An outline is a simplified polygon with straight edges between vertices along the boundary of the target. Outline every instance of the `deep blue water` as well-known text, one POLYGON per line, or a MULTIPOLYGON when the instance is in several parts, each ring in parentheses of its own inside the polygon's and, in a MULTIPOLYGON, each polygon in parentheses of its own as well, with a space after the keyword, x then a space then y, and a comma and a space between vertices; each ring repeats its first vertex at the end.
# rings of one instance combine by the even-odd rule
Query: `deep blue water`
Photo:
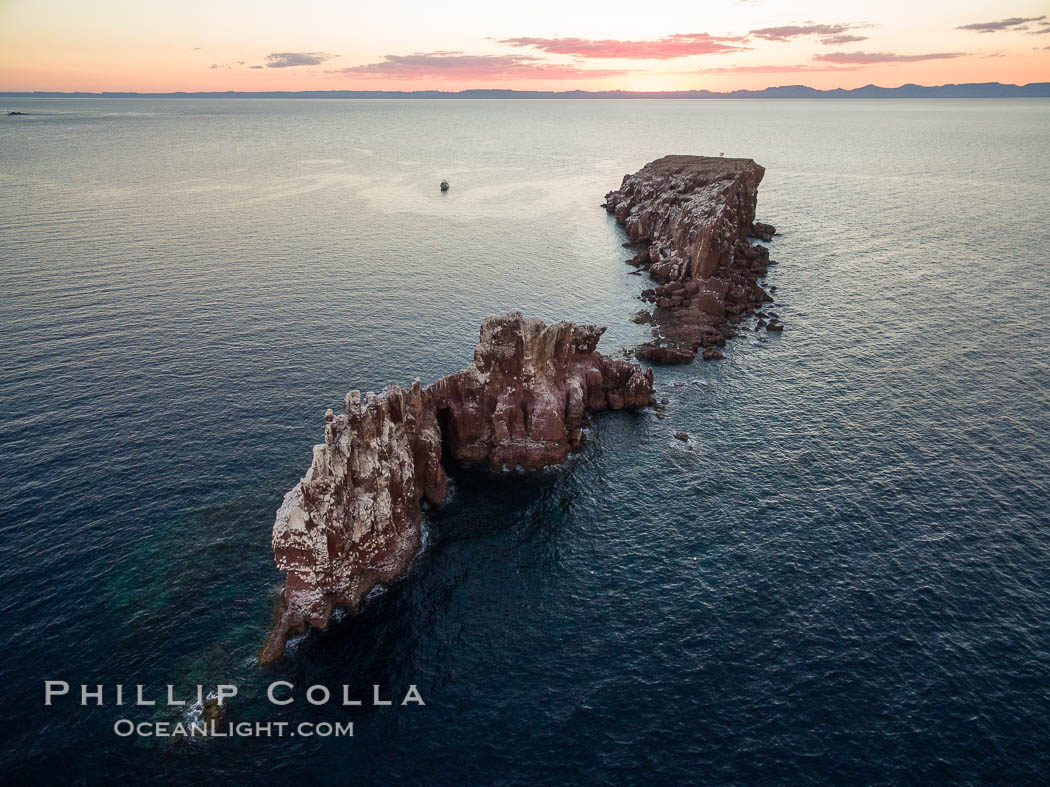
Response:
POLYGON ((1044 100, 691 102, 4 100, 29 117, 0 117, 0 580, 4 775, 30 781, 407 783, 838 782, 1046 782, 1050 777, 1050 314, 1050 102, 1044 100), (281 580, 268 545, 275 508, 308 465, 324 415, 350 389, 434 379, 468 364, 482 316, 518 307, 528 316, 608 324, 601 348, 613 354, 646 334, 629 320, 645 281, 629 274, 622 232, 598 205, 625 173, 667 152, 753 157, 767 168, 758 216, 777 225, 771 273, 783 335, 749 334, 729 342, 726 362, 657 369, 658 396, 670 399, 666 415, 601 414, 586 446, 564 469, 532 475, 456 474, 452 500, 428 519, 428 546, 408 577, 324 634, 307 635, 278 666, 261 670, 255 661, 281 580), (215 740, 189 745, 116 737, 115 719, 178 719, 176 711, 43 703, 43 680, 152 686, 238 683, 231 720, 354 721, 355 737, 215 740), (416 683, 426 707, 310 707, 302 691, 314 682, 368 697, 375 682, 397 698, 416 683), (270 680, 295 682, 297 702, 275 710, 263 697, 270 680))

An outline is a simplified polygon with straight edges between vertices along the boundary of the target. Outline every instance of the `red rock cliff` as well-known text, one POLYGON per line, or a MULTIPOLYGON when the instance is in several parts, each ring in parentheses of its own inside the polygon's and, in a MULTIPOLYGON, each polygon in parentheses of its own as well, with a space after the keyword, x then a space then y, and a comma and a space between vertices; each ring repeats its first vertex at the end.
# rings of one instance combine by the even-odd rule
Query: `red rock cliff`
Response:
POLYGON ((560 463, 580 444, 585 411, 646 407, 652 394, 652 374, 631 363, 610 359, 594 351, 604 328, 577 326, 564 322, 549 326, 537 320, 525 320, 516 312, 505 317, 485 319, 481 331, 481 340, 470 368, 439 380, 430 386, 436 406, 447 426, 447 447, 456 459, 487 464, 496 469, 506 466, 537 468, 560 463))
MULTIPOLYGON (((620 189, 607 194, 605 207, 625 227, 629 240, 642 247, 631 263, 646 268, 659 285, 642 296, 656 305, 652 317, 657 341, 638 348, 638 357, 657 362, 684 362, 692 359, 701 346, 710 348, 723 344, 732 333, 731 324, 747 313, 752 313, 771 297, 755 282, 765 274, 769 259, 766 247, 748 242, 749 235, 769 240, 775 231, 771 225, 755 224, 757 190, 766 170, 752 160, 694 156, 669 156, 653 161, 634 174, 625 176, 620 189)), ((705 357, 722 357, 712 349, 705 357)))
POLYGON ((443 449, 458 460, 502 467, 538 468, 560 463, 581 443, 585 413, 607 409, 640 408, 652 403, 652 371, 598 354, 595 348, 604 328, 559 323, 549 326, 516 313, 485 319, 471 367, 422 388, 417 381, 408 390, 391 385, 379 396, 350 391, 341 414, 326 413, 325 442, 314 447, 313 462, 303 479, 286 495, 275 519, 272 540, 277 567, 288 574, 274 629, 259 655, 263 664, 281 656, 287 639, 309 627, 324 628, 336 607, 355 612, 368 591, 405 573, 421 545, 422 502, 439 505, 447 495, 447 479, 441 463, 443 449))

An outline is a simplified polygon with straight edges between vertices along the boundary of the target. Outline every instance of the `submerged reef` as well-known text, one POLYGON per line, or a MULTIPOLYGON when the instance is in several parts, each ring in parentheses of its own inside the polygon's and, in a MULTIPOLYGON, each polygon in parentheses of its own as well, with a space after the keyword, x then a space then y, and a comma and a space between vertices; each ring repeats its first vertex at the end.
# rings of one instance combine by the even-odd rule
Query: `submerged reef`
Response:
POLYGON ((619 189, 608 193, 604 207, 625 227, 629 239, 639 250, 629 263, 647 271, 659 285, 643 291, 642 298, 654 304, 654 309, 640 318, 653 324, 654 340, 637 348, 636 357, 656 363, 683 363, 691 361, 703 346, 706 361, 724 357, 716 348, 734 335, 733 325, 774 299, 757 283, 771 264, 767 247, 749 241, 750 236, 769 242, 775 233, 774 226, 755 222, 757 190, 766 170, 751 159, 672 155, 651 162, 634 174, 626 175, 619 189))
POLYGON ((276 516, 272 537, 276 565, 287 574, 273 629, 259 656, 262 664, 281 657, 288 639, 309 627, 324 628, 335 608, 355 612, 370 589, 405 574, 421 546, 422 504, 440 505, 447 496, 448 482, 442 456, 497 469, 519 466, 530 470, 560 464, 582 443, 585 414, 594 411, 644 408, 652 404, 653 373, 627 361, 611 359, 595 351, 604 328, 560 322, 551 326, 515 313, 484 319, 471 366, 424 387, 417 381, 406 389, 392 384, 379 394, 349 391, 340 415, 328 410, 325 416, 325 442, 314 447, 312 464, 300 482, 286 494, 276 516))

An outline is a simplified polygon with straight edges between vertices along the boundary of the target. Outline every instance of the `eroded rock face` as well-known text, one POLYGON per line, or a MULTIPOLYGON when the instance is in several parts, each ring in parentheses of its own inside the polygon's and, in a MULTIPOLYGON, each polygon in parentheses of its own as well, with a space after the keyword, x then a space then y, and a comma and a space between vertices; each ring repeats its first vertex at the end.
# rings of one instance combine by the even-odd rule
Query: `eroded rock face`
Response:
POLYGON ((534 469, 563 462, 580 443, 585 412, 648 406, 652 393, 652 374, 629 362, 611 359, 594 351, 604 328, 577 326, 564 322, 549 326, 537 320, 525 320, 517 312, 505 317, 485 319, 474 361, 468 369, 439 380, 429 387, 446 428, 446 446, 457 460, 489 464, 494 469, 517 466, 534 469))
POLYGON ((422 388, 417 380, 408 390, 391 385, 379 395, 350 391, 341 414, 326 412, 325 442, 314 447, 313 461, 305 477, 286 495, 275 519, 272 540, 277 567, 288 574, 275 626, 259 657, 266 664, 282 655, 287 638, 312 626, 323 629, 336 607, 355 612, 368 591, 405 573, 421 545, 422 503, 441 504, 447 495, 447 478, 441 462, 444 450, 460 461, 482 463, 496 469, 515 466, 538 468, 560 463, 581 443, 585 413, 606 409, 641 408, 652 404, 652 371, 601 355, 595 348, 604 328, 559 323, 549 326, 516 313, 485 319, 471 367, 422 388))
POLYGON ((307 625, 323 629, 336 606, 355 612, 363 598, 375 585, 390 581, 404 572, 421 545, 420 524, 423 500, 438 505, 447 495, 447 479, 441 463, 441 438, 431 393, 416 382, 407 390, 391 385, 379 396, 352 391, 346 397, 342 414, 326 413, 325 443, 314 446, 312 464, 303 479, 286 495, 276 517, 272 537, 276 565, 288 574, 276 624, 259 657, 264 664, 282 655, 287 637, 302 632, 307 625))
POLYGON ((633 175, 626 175, 619 190, 607 193, 605 207, 624 226, 631 241, 641 247, 630 263, 645 268, 660 285, 643 293, 643 298, 655 304, 653 315, 655 341, 638 348, 638 357, 659 363, 679 363, 691 360, 700 348, 721 345, 733 334, 732 324, 772 299, 757 283, 769 266, 768 248, 748 241, 749 236, 770 240, 776 231, 770 224, 754 223, 758 188, 765 170, 752 160, 693 156, 668 156, 651 162, 633 175))

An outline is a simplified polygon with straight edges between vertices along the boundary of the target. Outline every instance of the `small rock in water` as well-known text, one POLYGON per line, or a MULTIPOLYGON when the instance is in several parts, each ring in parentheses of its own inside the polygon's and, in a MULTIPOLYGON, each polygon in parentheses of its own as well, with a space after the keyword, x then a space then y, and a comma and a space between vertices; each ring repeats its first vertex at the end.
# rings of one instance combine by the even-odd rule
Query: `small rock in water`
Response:
POLYGON ((751 227, 751 234, 755 237, 757 237, 766 242, 770 242, 776 231, 774 226, 766 223, 758 222, 754 222, 751 227))
POLYGON ((220 704, 217 698, 213 698, 206 701, 203 705, 201 712, 201 720, 206 726, 209 731, 215 726, 222 722, 225 716, 225 709, 224 705, 220 704))
POLYGON ((688 442, 690 438, 688 434, 684 432, 679 431, 674 434, 675 438, 683 442, 688 442))
POLYGON ((667 347, 648 342, 636 348, 635 353, 635 358, 661 364, 672 364, 687 363, 695 357, 699 344, 695 347, 667 347))

